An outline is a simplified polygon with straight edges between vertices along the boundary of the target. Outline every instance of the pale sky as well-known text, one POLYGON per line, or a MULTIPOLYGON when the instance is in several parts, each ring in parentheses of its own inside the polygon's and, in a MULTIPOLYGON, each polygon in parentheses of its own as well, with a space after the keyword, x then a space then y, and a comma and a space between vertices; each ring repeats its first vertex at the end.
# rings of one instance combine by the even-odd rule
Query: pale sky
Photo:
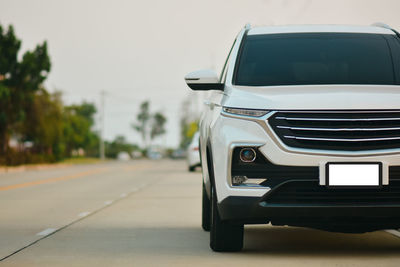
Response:
POLYGON ((234 37, 246 23, 257 25, 309 24, 345 24, 368 25, 374 22, 383 22, 400 30, 400 1, 396 0, 265 0, 203 0, 199 1, 185 0, 150 0, 144 1, 124 0, 0 0, 0 23, 4 26, 13 23, 18 37, 23 41, 22 50, 33 49, 37 43, 47 40, 53 68, 45 85, 51 92, 56 89, 64 91, 64 101, 69 104, 85 100, 95 102, 98 106, 101 89, 107 91, 105 117, 105 137, 109 140, 120 134, 126 136, 131 142, 140 143, 140 137, 131 129, 130 124, 135 120, 139 103, 146 99, 150 99, 153 111, 162 110, 168 118, 168 135, 158 141, 174 147, 179 143, 179 123, 181 103, 190 93, 183 80, 185 74, 196 69, 213 68, 219 73, 234 37))

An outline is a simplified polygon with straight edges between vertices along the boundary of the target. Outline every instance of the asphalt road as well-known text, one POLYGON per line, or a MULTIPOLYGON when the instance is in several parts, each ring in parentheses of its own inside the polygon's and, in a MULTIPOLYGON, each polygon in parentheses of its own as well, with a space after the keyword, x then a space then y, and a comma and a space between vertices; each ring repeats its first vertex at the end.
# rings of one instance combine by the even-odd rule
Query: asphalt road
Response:
POLYGON ((400 266, 400 238, 384 231, 365 234, 337 234, 303 228, 262 226, 246 226, 244 251, 237 253, 214 253, 208 248, 209 234, 201 230, 200 224, 201 192, 201 173, 187 173, 185 161, 154 161, 110 162, 101 164, 74 166, 45 170, 0 174, 0 256, 3 260, 0 265, 9 266, 175 266, 321 266, 400 266))

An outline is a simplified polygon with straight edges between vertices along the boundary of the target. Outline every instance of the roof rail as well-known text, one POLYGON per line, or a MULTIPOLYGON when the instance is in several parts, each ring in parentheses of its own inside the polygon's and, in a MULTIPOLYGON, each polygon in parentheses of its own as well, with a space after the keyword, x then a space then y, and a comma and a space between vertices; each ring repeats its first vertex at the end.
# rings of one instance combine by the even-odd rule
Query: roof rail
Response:
POLYGON ((400 38, 400 33, 394 29, 390 26, 384 23, 378 22, 371 24, 371 26, 379 27, 387 29, 393 31, 396 35, 396 36, 400 38))
POLYGON ((391 30, 392 30, 394 29, 390 26, 384 23, 380 22, 376 22, 376 23, 371 24, 371 26, 379 27, 391 30))

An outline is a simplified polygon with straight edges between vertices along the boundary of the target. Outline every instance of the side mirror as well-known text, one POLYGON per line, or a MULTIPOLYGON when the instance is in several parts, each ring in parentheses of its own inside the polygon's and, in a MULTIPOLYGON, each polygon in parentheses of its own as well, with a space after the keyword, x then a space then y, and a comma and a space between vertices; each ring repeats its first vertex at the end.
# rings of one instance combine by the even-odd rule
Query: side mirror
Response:
POLYGON ((185 76, 185 80, 188 86, 193 90, 223 90, 224 85, 223 84, 219 82, 219 79, 216 73, 212 70, 201 70, 193 72, 192 72, 188 74, 185 76))

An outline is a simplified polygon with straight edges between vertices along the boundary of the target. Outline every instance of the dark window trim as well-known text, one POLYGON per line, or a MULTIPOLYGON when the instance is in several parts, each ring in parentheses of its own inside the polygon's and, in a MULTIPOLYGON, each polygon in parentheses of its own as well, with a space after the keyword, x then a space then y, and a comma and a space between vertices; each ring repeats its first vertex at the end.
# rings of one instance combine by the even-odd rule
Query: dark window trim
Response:
POLYGON ((222 80, 224 77, 225 72, 226 74, 227 69, 227 65, 233 49, 236 43, 237 40, 236 37, 229 51, 228 55, 226 59, 222 70, 219 78, 220 83, 225 83, 222 80))
POLYGON ((394 62, 395 59, 393 54, 392 47, 389 42, 389 40, 386 36, 382 35, 380 36, 384 39, 389 50, 391 61, 392 69, 392 73, 394 80, 394 84, 399 84, 398 81, 398 76, 397 72, 398 72, 394 62))
POLYGON ((392 59, 393 68, 395 77, 395 83, 398 85, 400 85, 400 36, 395 30, 396 36, 393 38, 389 38, 385 37, 390 48, 391 55, 392 59))
POLYGON ((240 45, 237 55, 235 63, 235 65, 232 80, 232 84, 235 85, 236 83, 236 78, 241 56, 245 41, 246 41, 248 33, 249 30, 246 30, 243 35, 240 45))

